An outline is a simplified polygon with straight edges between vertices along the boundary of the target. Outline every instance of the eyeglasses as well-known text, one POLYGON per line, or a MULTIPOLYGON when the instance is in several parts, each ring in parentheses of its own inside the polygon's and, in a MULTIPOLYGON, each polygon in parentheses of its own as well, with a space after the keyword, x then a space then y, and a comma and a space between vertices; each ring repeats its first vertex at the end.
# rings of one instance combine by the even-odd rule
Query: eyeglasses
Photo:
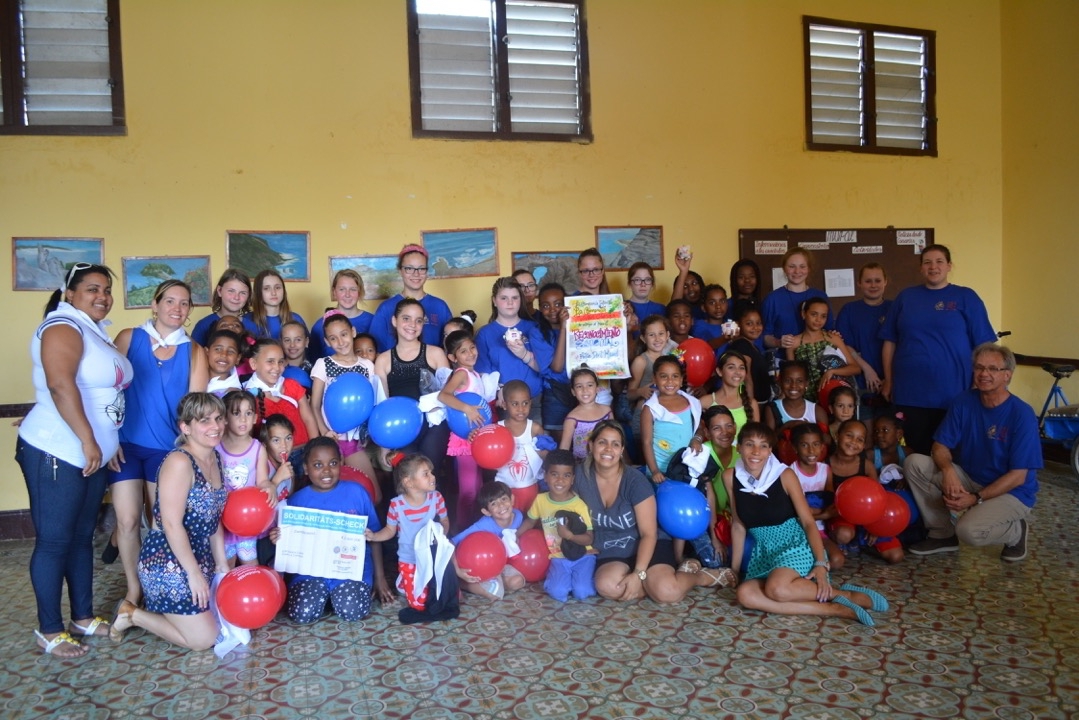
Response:
POLYGON ((601 268, 586 268, 584 269, 579 269, 579 274, 583 275, 587 275, 591 276, 603 273, 605 269, 601 268))
POLYGON ((76 273, 82 271, 90 269, 92 264, 84 262, 76 262, 71 267, 67 275, 65 282, 65 288, 69 288, 76 273))
POLYGON ((402 266, 401 270, 405 273, 411 275, 416 275, 425 274, 429 271, 427 266, 402 266))
POLYGON ((1008 368, 1001 367, 979 365, 977 364, 972 367, 975 373, 987 372, 991 374, 995 374, 1009 370, 1008 368))
POLYGON ((526 284, 520 284, 520 289, 528 291, 534 290, 538 287, 536 283, 528 283, 526 284))
POLYGON ((630 280, 631 284, 638 285, 650 285, 654 282, 652 278, 645 277, 647 278, 634 278, 630 280))

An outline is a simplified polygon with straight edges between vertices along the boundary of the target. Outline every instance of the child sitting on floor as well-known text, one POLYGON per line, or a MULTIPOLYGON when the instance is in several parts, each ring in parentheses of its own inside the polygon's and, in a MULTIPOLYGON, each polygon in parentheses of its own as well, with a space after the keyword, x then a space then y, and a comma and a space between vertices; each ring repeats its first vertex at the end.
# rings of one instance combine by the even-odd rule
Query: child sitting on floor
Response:
MULTIPOLYGON (((512 555, 511 549, 518 551, 515 540, 524 519, 522 513, 514 507, 514 499, 510 488, 500 481, 494 481, 483 486, 478 494, 477 503, 484 516, 452 539, 454 547, 470 535, 477 532, 490 532, 507 544, 507 555, 512 555), (506 530, 511 541, 507 542, 506 530)), ((507 563, 496 578, 482 582, 467 570, 459 567, 455 556, 453 561, 462 584, 462 590, 493 600, 501 599, 504 594, 524 587, 526 583, 524 576, 516 569, 507 563)))

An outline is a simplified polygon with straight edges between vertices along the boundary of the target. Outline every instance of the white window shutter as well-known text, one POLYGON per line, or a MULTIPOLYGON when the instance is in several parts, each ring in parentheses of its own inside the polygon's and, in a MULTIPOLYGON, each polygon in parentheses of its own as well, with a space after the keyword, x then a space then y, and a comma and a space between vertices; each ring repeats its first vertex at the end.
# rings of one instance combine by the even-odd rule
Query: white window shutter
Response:
POLYGON ((926 145, 926 126, 925 41, 924 37, 880 32, 874 32, 874 62, 877 142, 878 146, 924 149, 926 145))
POLYGON ((106 0, 21 0, 21 10, 25 59, 25 112, 27 125, 113 125, 113 113, 106 0))
POLYGON ((812 119, 812 142, 860 146, 864 121, 863 74, 865 58, 865 38, 862 31, 832 26, 810 25, 810 72, 812 119))
POLYGON ((486 15, 460 15, 425 12, 422 5, 418 13, 419 31, 420 85, 423 126, 425 130, 493 132, 496 124, 494 66, 490 2, 482 0, 476 4, 486 15))
POLYGON ((578 64, 578 6, 566 4, 509 0, 506 4, 510 103, 512 131, 530 133, 579 134, 581 130, 580 83, 578 64))

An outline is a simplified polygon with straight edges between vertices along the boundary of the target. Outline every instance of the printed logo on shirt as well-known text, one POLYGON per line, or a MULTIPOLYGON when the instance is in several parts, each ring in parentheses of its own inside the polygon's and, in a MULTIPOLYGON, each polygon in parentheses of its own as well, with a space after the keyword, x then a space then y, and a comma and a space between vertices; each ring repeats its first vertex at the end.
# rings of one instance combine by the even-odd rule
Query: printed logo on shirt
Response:
POLYGON ((998 427, 996 424, 988 426, 987 435, 988 439, 1000 442, 1007 442, 1009 432, 1009 428, 1005 426, 998 427))
POLYGON ((956 311, 958 308, 958 303, 955 301, 938 301, 934 306, 934 310, 939 311, 956 311))

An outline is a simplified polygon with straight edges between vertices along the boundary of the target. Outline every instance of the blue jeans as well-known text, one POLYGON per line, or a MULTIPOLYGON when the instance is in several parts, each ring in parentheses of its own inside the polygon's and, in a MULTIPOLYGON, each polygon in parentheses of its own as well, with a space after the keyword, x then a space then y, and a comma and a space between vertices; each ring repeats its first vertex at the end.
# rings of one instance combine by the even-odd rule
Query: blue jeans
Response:
POLYGON ((544 584, 544 588, 548 595, 561 602, 566 602, 571 591, 578 600, 586 599, 595 595, 594 576, 597 555, 587 554, 576 560, 569 560, 565 558, 552 558, 544 584))
POLYGON ((89 477, 83 477, 82 470, 32 446, 19 437, 16 448, 16 459, 22 470, 29 495, 31 516, 37 537, 29 568, 37 605, 39 629, 45 635, 65 630, 61 609, 61 592, 66 579, 72 619, 93 618, 93 535, 107 483, 108 470, 103 467, 89 477))

